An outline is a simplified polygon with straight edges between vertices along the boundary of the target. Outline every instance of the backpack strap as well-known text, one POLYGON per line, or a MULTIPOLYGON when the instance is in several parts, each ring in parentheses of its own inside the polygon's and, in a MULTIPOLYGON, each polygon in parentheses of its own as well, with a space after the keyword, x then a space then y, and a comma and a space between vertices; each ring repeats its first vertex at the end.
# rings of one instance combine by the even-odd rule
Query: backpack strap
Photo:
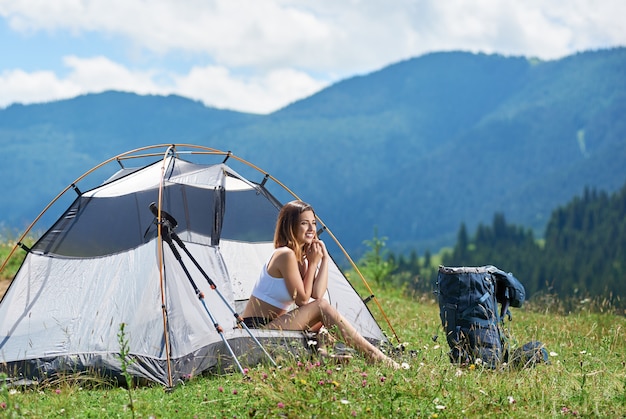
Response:
MULTIPOLYGON (((468 316, 470 312, 474 310, 476 306, 470 306, 465 309, 459 316, 459 318, 469 321, 482 327, 489 327, 492 323, 490 320, 473 316, 468 316)), ((485 292, 478 301, 480 304, 484 304, 492 295, 488 292, 485 292)), ((496 316, 496 320, 499 321, 500 317, 498 314, 497 309, 494 314, 496 316)), ((495 296, 492 297, 495 298, 495 296)))

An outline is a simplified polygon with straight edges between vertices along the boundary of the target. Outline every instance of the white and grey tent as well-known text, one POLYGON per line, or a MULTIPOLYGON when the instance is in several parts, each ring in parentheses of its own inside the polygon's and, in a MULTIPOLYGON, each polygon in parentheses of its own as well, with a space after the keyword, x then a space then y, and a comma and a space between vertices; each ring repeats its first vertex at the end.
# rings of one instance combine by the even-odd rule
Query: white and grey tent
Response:
MULTIPOLYGON (((52 226, 29 248, 21 241, 51 205, 46 208, 24 234, 14 251, 26 250, 25 259, 0 303, 0 371, 19 382, 36 381, 60 373, 84 372, 121 377, 120 331, 128 341, 128 371, 135 377, 171 387, 185 377, 228 365, 258 362, 267 357, 271 361, 273 345, 297 344, 306 349, 307 340, 303 333, 295 331, 274 331, 242 328, 237 319, 245 304, 261 269, 273 249, 272 243, 275 221, 281 204, 268 189, 268 180, 296 199, 296 195, 267 173, 230 153, 199 146, 183 145, 160 145, 130 151, 108 160, 80 177, 53 200, 52 204, 73 190, 78 195, 52 226), (80 191, 80 182, 111 162, 118 162, 122 168, 89 190, 80 191), (256 183, 245 178, 231 168, 232 161, 260 177, 256 183), (150 162, 137 168, 127 168, 124 164, 143 160, 150 162), (211 164, 191 162, 200 158, 219 158, 211 164), (171 231, 181 244, 171 240, 171 231)), ((370 341, 380 345, 388 341, 369 309, 334 262, 330 267, 327 299, 370 341)), ((320 224, 347 256, 332 234, 320 220, 320 224)))

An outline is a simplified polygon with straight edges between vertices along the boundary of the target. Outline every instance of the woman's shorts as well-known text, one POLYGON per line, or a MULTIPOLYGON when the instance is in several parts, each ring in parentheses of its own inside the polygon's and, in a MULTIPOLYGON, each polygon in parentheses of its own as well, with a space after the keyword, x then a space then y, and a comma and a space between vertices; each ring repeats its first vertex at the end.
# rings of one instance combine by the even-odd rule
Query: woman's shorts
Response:
POLYGON ((261 328, 266 325, 273 320, 273 319, 262 317, 245 317, 247 318, 243 318, 243 323, 249 328, 255 328, 253 329, 261 328))

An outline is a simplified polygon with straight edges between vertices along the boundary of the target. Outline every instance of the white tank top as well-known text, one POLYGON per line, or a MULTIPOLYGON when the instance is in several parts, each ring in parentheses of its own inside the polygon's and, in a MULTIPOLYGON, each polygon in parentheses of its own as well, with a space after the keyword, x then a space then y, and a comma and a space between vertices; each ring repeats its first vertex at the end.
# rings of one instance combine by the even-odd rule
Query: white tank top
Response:
POLYGON ((253 289, 252 294, 255 297, 273 306, 287 311, 294 302, 293 297, 289 294, 284 278, 277 278, 273 277, 268 273, 267 269, 268 262, 264 266, 262 271, 253 289))

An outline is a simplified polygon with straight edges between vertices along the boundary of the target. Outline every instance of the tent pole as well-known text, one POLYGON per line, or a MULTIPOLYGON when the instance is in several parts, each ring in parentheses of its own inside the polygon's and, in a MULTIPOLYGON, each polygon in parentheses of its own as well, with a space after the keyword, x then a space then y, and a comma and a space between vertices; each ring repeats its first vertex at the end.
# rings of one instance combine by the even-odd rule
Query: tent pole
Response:
MULTIPOLYGON (((157 227, 158 237, 157 244, 158 252, 159 274, 161 297, 161 302, 163 323, 166 354, 166 360, 168 385, 169 389, 173 387, 173 383, 171 367, 169 335, 168 330, 169 330, 167 308, 165 294, 164 268, 163 241, 163 235, 161 223, 158 223, 157 227)), ((163 158, 159 188, 158 199, 158 215, 160 218, 163 196, 163 186, 165 174, 165 166, 166 160, 169 155, 172 145, 166 151, 163 158)))

